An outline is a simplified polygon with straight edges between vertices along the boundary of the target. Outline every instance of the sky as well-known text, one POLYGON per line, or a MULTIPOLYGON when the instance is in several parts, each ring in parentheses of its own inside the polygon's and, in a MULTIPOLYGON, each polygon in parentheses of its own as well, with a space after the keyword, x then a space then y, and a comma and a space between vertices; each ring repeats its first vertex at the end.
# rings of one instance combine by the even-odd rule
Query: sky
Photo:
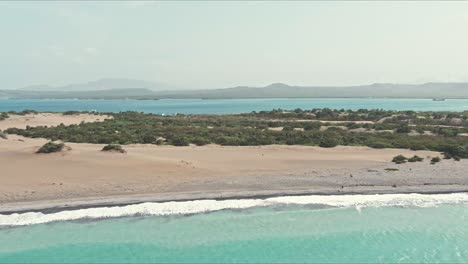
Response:
POLYGON ((220 2, 204 1, 129 1, 75 2, 59 1, 22 1, 18 2, 0 2, 0 89, 12 89, 37 84, 60 85, 90 81, 105 78, 131 78, 165 83, 180 88, 220 88, 244 85, 251 86, 263 86, 277 82, 295 85, 355 85, 375 83, 418 83, 440 81, 460 82, 468 81, 468 2, 420 1, 405 2, 393 1, 271 1, 224 1, 220 2))

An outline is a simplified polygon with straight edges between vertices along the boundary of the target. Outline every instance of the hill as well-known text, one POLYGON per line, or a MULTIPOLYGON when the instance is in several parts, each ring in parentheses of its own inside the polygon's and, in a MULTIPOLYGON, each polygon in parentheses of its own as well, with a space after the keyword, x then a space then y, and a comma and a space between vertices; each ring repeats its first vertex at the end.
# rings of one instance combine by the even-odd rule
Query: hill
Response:
POLYGON ((293 86, 281 83, 276 83, 263 87, 256 87, 240 86, 231 88, 217 89, 187 90, 155 90, 156 85, 148 82, 125 79, 103 79, 98 81, 61 87, 56 87, 52 90, 42 90, 51 88, 47 86, 35 86, 40 88, 29 90, 25 89, 11 90, 0 90, 0 98, 42 98, 63 99, 67 98, 88 99, 225 99, 248 98, 460 98, 468 98, 468 83, 436 83, 414 84, 402 84, 380 83, 368 85, 354 86, 293 86))
POLYGON ((429 83, 416 85, 402 84, 376 84, 357 86, 346 86, 340 87, 328 86, 292 86, 280 83, 276 83, 265 87, 250 87, 242 86, 224 89, 184 91, 160 92, 156 93, 159 98, 202 98, 206 99, 229 98, 339 98, 337 97, 346 98, 360 97, 371 98, 468 98, 468 83, 429 83))

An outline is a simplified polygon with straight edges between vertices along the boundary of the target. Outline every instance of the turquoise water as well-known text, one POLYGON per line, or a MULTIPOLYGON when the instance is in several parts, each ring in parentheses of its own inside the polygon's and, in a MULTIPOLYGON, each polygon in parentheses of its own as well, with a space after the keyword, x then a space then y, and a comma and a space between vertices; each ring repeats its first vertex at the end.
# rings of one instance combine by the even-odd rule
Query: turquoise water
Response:
POLYGON ((423 111, 461 111, 468 110, 468 99, 455 99, 443 101, 433 101, 430 99, 358 99, 340 98, 328 99, 319 98, 315 99, 231 99, 209 100, 187 99, 144 100, 79 100, 19 99, 10 100, 6 99, 0 99, 0 111, 21 111, 27 109, 31 109, 39 111, 50 111, 61 112, 69 110, 86 111, 112 112, 127 111, 135 111, 162 114, 173 114, 177 113, 192 114, 218 114, 239 113, 264 110, 270 110, 275 108, 292 109, 300 108, 305 109, 319 108, 354 109, 414 110, 423 111))
POLYGON ((447 204, 434 207, 368 207, 359 209, 355 207, 314 209, 306 206, 289 206, 254 208, 239 210, 227 210, 184 216, 142 216, 69 222, 58 222, 0 229, 0 262, 87 262, 125 263, 130 262, 209 262, 250 263, 355 262, 468 262, 468 204, 447 204))

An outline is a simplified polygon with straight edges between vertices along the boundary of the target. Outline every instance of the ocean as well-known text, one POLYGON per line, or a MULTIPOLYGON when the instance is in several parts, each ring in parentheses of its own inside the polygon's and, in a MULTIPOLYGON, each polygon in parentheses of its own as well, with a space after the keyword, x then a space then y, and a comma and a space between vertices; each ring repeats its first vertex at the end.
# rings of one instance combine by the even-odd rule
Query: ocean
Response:
POLYGON ((468 110, 468 99, 448 99, 444 101, 434 101, 430 99, 366 99, 358 98, 354 99, 348 98, 316 98, 314 99, 219 99, 215 100, 185 99, 143 100, 79 100, 57 99, 0 99, 0 112, 5 111, 21 111, 27 109, 42 111, 61 112, 70 110, 81 111, 90 111, 109 112, 132 111, 161 114, 223 114, 242 113, 254 111, 269 110, 277 108, 288 110, 292 110, 297 108, 306 109, 321 108, 344 109, 373 109, 396 110, 435 111, 463 111, 468 110))
POLYGON ((66 211, 47 214, 37 213, 26 213, 0 216, 0 258, 0 262, 69 263, 144 263, 153 262, 176 263, 269 263, 342 262, 349 263, 376 262, 395 263, 434 262, 455 263, 468 262, 468 193, 428 195, 410 194, 313 196, 281 197, 262 199, 232 200, 219 201, 209 200, 157 203, 66 211))

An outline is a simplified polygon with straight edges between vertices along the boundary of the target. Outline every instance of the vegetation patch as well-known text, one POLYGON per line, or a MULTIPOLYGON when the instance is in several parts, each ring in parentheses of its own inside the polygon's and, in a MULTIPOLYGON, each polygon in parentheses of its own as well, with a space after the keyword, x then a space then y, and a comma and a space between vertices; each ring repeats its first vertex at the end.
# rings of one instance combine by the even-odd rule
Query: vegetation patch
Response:
POLYGON ((8 113, 2 112, 0 112, 0 121, 7 119, 9 117, 8 113))
POLYGON ((416 155, 415 155, 407 160, 409 161, 407 162, 421 162, 425 159, 416 155))
POLYGON ((82 113, 83 112, 77 111, 65 111, 67 112, 63 112, 62 115, 78 115, 82 113))
POLYGON ((51 141, 45 144, 36 151, 36 153, 51 153, 58 152, 62 151, 65 146, 63 143, 56 143, 51 141))
POLYGON ((438 157, 433 157, 430 162, 432 164, 434 164, 439 162, 442 160, 438 157))
POLYGON ((105 146, 104 146, 102 150, 103 151, 109 152, 113 152, 126 153, 126 152, 121 145, 115 144, 109 144, 105 146))
POLYGON ((22 115, 35 114, 39 113, 38 112, 34 110, 27 109, 19 112, 12 111, 8 112, 9 114, 22 115))
MULTIPOLYGON (((11 128, 5 132, 35 138, 46 138, 53 141, 58 140, 67 142, 105 144, 165 144, 179 146, 215 144, 234 146, 252 146, 276 144, 283 145, 302 145, 328 147, 334 147, 338 145, 351 146, 366 146, 374 148, 398 148, 418 150, 429 150, 443 153, 446 158, 463 159, 468 157, 468 137, 457 136, 461 133, 468 133, 468 113, 397 111, 373 110, 345 110, 317 109, 307 110, 297 109, 293 111, 277 109, 270 111, 265 111, 240 114, 216 115, 162 115, 133 112, 111 113, 101 113, 114 117, 101 122, 76 124, 51 127, 29 127, 25 129, 11 128), (320 130, 321 126, 337 126, 336 121, 343 122, 340 126, 359 129, 354 131, 335 129, 320 130), (421 134, 409 135, 405 132, 413 130, 418 131, 430 131, 430 135, 421 134), (461 121, 454 125, 449 121, 455 118, 461 121)), ((66 114, 76 114, 74 110, 66 114)))
POLYGON ((402 155, 397 155, 399 156, 395 156, 392 160, 392 162, 396 163, 397 164, 407 163, 405 162, 409 159, 407 158, 406 157, 402 155))
POLYGON ((395 168, 385 168, 386 171, 399 171, 399 169, 395 168))

